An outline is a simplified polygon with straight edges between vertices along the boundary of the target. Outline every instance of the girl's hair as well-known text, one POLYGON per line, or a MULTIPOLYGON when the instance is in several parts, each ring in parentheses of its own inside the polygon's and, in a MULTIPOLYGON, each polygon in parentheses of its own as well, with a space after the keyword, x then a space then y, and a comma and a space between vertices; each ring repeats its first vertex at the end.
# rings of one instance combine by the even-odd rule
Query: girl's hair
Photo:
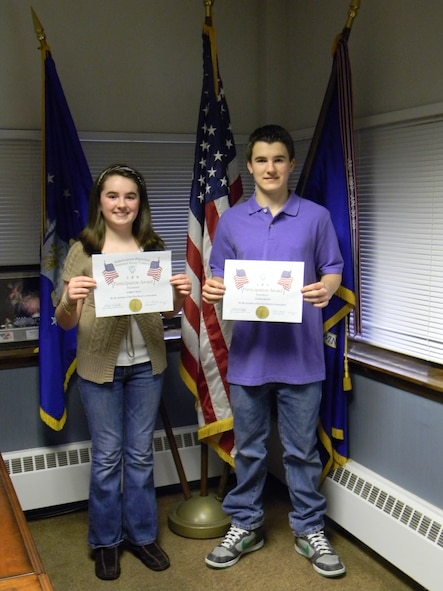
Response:
POLYGON ((144 250, 165 250, 165 244, 161 238, 153 229, 151 212, 144 178, 138 171, 128 166, 120 164, 116 164, 104 169, 94 182, 90 195, 88 221, 79 238, 83 245, 85 251, 88 255, 101 253, 104 244, 106 228, 100 205, 100 197, 105 181, 111 176, 118 175, 133 180, 137 186, 140 198, 140 204, 138 213, 132 227, 132 233, 140 246, 144 250))
POLYGON ((295 157, 294 141, 288 131, 284 128, 278 125, 273 125, 271 124, 258 128, 254 131, 250 135, 246 149, 247 162, 251 162, 253 148, 256 142, 261 141, 269 144, 278 142, 282 143, 287 147, 289 158, 292 161, 295 157))

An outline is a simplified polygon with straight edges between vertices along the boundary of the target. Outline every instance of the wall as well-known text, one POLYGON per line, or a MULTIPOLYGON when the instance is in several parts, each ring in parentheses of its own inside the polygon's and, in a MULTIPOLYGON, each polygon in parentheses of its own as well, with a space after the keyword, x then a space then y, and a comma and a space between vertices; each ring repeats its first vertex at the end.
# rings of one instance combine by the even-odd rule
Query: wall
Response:
MULTIPOLYGON (((201 84, 201 31, 204 15, 203 0, 58 0, 56 11, 53 0, 35 0, 32 4, 43 26, 78 129, 82 131, 105 131, 195 133, 201 84)), ((346 23, 349 0, 218 0, 213 7, 221 72, 229 104, 234 133, 247 135, 256 125, 273 120, 295 130, 314 127, 331 67, 331 50, 334 39, 346 23)), ((443 12, 439 0, 430 0, 424 4, 415 0, 363 0, 351 33, 349 46, 353 73, 355 112, 357 118, 443 101, 443 77, 437 75, 442 47, 443 12)), ((41 124, 41 81, 40 54, 31 16, 30 3, 26 0, 2 0, 0 7, 0 129, 39 129, 41 124)))
MULTIPOLYGON (((67 412, 67 420, 63 429, 57 432, 48 427, 39 417, 38 367, 29 367, 21 369, 10 369, 0 370, 0 452, 5 452, 44 447, 89 440, 90 436, 74 375, 66 396, 67 412)), ((168 353, 168 364, 163 391, 163 397, 170 422, 173 427, 180 427, 197 424, 194 396, 185 386, 179 374, 179 352, 173 351, 168 353)), ((159 416, 156 429, 163 430, 163 423, 159 416)))
POLYGON ((355 461, 439 508, 443 509, 443 475, 441 455, 440 451, 443 447, 443 404, 435 400, 419 396, 372 379, 354 374, 352 378, 353 382, 353 390, 349 407, 349 427, 350 455, 355 461))
MULTIPOLYGON (((201 34, 205 13, 201 0, 64 0, 57 0, 57 11, 52 0, 36 0, 32 5, 44 28, 77 128, 86 131, 106 131, 195 133, 202 81, 202 47, 201 34)), ((41 124, 41 58, 31 16, 30 3, 26 0, 2 0, 0 7, 0 43, 2 92, 0 99, 0 128, 17 129, 39 129, 41 124)), ((253 0, 223 0, 215 17, 219 43, 220 64, 227 93, 237 87, 232 102, 238 118, 247 129, 254 125, 257 115, 256 89, 256 61, 258 53, 257 18, 257 2, 253 0), (243 83, 235 84, 240 76, 243 83)))
MULTIPOLYGON (((202 0, 57 0, 57 11, 52 0, 34 0, 33 5, 43 25, 78 129, 84 131, 195 133, 201 83, 201 26, 205 16, 202 0)), ((220 65, 235 134, 247 134, 256 126, 273 120, 295 131, 314 127, 330 72, 332 42, 347 20, 349 0, 218 0, 214 6, 220 65)), ((386 113, 443 102, 443 78, 439 62, 443 47, 443 13, 440 0, 421 2, 414 0, 363 0, 350 37, 350 54, 353 74, 356 121, 386 113)), ((351 406, 351 451, 353 458, 441 507, 438 493, 443 487, 441 468, 435 469, 435 450, 441 447, 441 405, 357 376, 351 406)), ((41 120, 41 81, 40 58, 28 0, 2 0, 0 7, 0 129, 40 129, 41 120)), ((40 445, 43 439, 56 437, 53 433, 43 432, 38 416, 36 369, 5 374, 0 383, 0 413, 15 444, 40 445)), ((72 412, 65 431, 68 437, 76 435, 73 423, 82 412, 78 409, 72 412)), ((0 450, 4 444, 3 425, 0 434, 0 450)))

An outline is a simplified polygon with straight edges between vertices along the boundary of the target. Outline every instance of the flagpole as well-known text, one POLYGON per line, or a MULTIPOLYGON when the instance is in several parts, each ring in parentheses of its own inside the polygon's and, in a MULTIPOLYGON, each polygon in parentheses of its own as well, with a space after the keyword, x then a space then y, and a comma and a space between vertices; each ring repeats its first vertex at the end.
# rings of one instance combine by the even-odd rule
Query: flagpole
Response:
MULTIPOLYGON (((46 192, 45 188, 46 184, 45 174, 46 170, 46 152, 44 146, 45 140, 44 135, 45 131, 45 71, 44 67, 45 63, 45 54, 50 48, 46 40, 46 35, 42 25, 33 8, 31 7, 32 18, 35 32, 40 45, 39 49, 42 53, 42 78, 43 82, 42 87, 42 149, 42 165, 41 184, 42 206, 42 212, 46 212, 46 192)), ((46 235, 46 220, 44 215, 42 215, 41 222, 41 246, 43 247, 44 236, 46 235)))
MULTIPOLYGON (((209 494, 208 487, 209 445, 202 440, 200 444, 201 454, 201 471, 200 494, 177 504, 170 512, 168 516, 168 524, 171 531, 185 537, 197 539, 220 537, 226 533, 231 520, 223 510, 221 504, 230 470, 230 466, 225 463, 217 494, 209 494)), ((204 27, 208 28, 207 34, 215 38, 215 32, 213 28, 212 10, 215 0, 203 0, 205 11, 204 27)), ((219 93, 218 76, 214 76, 215 94, 219 93)), ((214 72, 217 71, 216 53, 212 54, 214 72)))
MULTIPOLYGON (((336 79, 336 73, 334 69, 329 80, 318 120, 310 147, 306 158, 303 178, 299 180, 299 184, 297 188, 298 193, 303 196, 305 191, 307 182, 316 156, 319 141, 321 137, 328 110, 335 87, 336 79)), ((361 4, 361 0, 354 0, 350 5, 348 11, 348 17, 345 26, 340 34, 347 40, 348 40, 355 19, 361 4)), ((334 53, 337 40, 336 38, 334 45, 334 53)))
POLYGON ((205 7, 206 11, 205 23, 210 26, 212 25, 212 8, 215 2, 215 0, 203 0, 203 3, 205 7))
POLYGON ((350 31, 353 25, 354 20, 356 17, 361 4, 361 0, 356 0, 350 4, 348 12, 348 19, 345 26, 344 31, 348 31, 347 35, 349 36, 350 31))

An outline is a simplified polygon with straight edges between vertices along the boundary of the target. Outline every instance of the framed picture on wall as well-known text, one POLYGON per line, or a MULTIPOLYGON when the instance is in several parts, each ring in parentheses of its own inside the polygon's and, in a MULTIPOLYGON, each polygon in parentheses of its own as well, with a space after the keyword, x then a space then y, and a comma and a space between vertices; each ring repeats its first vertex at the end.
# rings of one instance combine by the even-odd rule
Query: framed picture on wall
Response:
POLYGON ((40 296, 39 292, 40 276, 38 267, 26 267, 13 269, 0 267, 0 348, 31 341, 38 341, 39 335, 40 313, 40 296))

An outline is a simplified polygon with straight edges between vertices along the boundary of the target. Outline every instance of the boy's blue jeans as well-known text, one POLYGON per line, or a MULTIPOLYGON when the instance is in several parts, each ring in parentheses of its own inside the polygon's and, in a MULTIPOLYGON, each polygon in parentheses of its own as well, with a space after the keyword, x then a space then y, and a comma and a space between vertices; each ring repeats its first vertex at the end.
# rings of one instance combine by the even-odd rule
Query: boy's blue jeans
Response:
POLYGON ((267 449, 271 426, 271 401, 275 396, 278 415, 279 435, 284 448, 283 460, 290 497, 293 508, 289 514, 289 524, 295 535, 299 536, 317 532, 324 528, 324 515, 326 508, 325 498, 318 490, 321 478, 322 466, 317 447, 317 430, 321 398, 322 384, 319 382, 300 386, 277 383, 266 384, 259 386, 243 386, 234 384, 230 385, 231 404, 233 412, 236 453, 235 460, 237 483, 233 490, 229 492, 223 503, 223 510, 232 517, 232 525, 251 531, 264 523, 263 492, 268 470, 267 457, 267 449))
POLYGON ((97 384, 79 377, 78 383, 82 401, 87 417, 92 444, 92 459, 89 504, 89 542, 92 548, 117 546, 124 538, 137 545, 149 544, 156 540, 158 529, 158 517, 153 472, 153 437, 162 391, 163 375, 153 375, 150 362, 128 367, 119 366, 115 368, 114 382, 97 384))

